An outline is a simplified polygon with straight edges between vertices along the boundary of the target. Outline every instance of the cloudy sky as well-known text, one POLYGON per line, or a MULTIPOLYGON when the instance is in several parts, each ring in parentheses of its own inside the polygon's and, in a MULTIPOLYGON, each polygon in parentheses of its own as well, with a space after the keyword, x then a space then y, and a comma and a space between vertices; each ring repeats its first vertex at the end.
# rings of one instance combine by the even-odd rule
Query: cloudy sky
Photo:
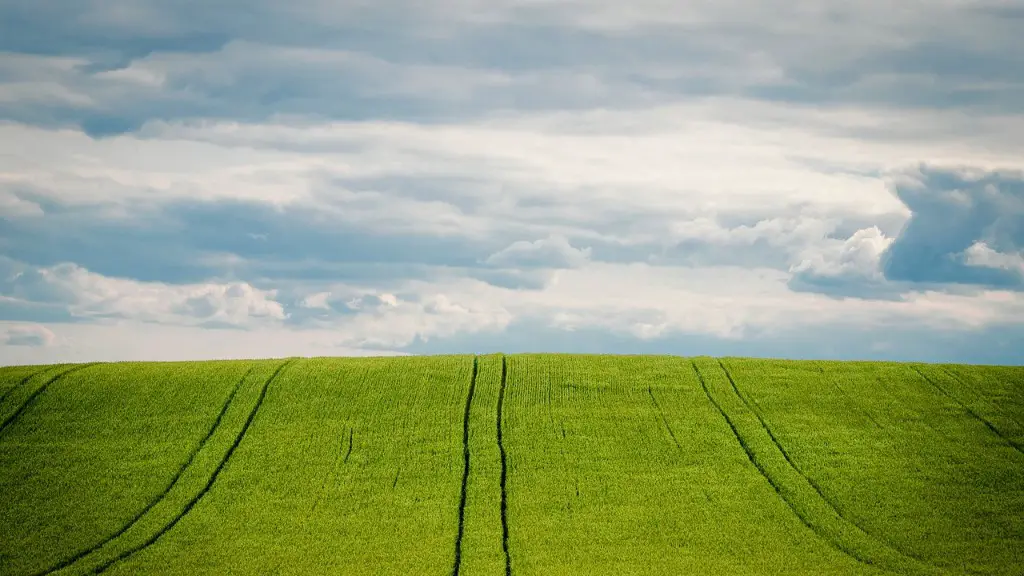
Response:
POLYGON ((0 364, 64 361, 507 351, 617 352, 1024 363, 1024 0, 811 1, 707 0, 336 0, 0 0, 0 364))

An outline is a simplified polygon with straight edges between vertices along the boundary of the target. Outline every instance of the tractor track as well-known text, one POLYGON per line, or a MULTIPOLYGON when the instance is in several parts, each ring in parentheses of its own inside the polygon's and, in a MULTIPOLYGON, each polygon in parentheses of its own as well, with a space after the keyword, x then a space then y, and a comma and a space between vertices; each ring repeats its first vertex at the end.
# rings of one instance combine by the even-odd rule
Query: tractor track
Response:
POLYGON ((14 423, 33 403, 42 394, 54 383, 70 373, 94 366, 101 363, 95 362, 93 363, 79 364, 56 374, 51 377, 37 389, 7 418, 0 424, 0 436, 4 433, 10 425, 14 423))
POLYGON ((677 449, 682 450, 682 448, 674 432, 668 422, 663 410, 653 394, 651 386, 648 386, 647 390, 650 398, 655 408, 658 413, 663 424, 677 449))
POLYGON ((36 370, 25 376, 9 389, 0 394, 0 405, 4 404, 3 403, 10 394, 19 389, 34 377, 52 368, 52 366, 44 366, 43 368, 36 370))
POLYGON ((470 423, 470 414, 472 402, 476 386, 478 371, 478 357, 474 356, 471 379, 465 405, 463 425, 463 454, 464 466, 461 483, 460 501, 458 511, 458 524, 454 555, 454 562, 452 572, 452 576, 458 576, 461 568, 462 552, 462 544, 465 522, 465 511, 468 494, 468 482, 470 471, 470 449, 469 445, 470 423))
POLYGON ((254 406, 231 446, 218 464, 208 481, 204 486, 185 506, 182 511, 173 518, 163 527, 143 543, 123 552, 116 557, 97 567, 92 573, 96 574, 103 573, 116 563, 123 561, 154 544, 188 514, 193 508, 211 489, 219 476, 244 438, 264 402, 269 387, 283 371, 286 368, 298 360, 296 357, 283 362, 265 382, 254 406))
MULTIPOLYGON (((1024 428, 1024 424, 1014 416, 1005 412, 999 404, 991 401, 978 394, 982 401, 990 405, 1004 417, 1015 424, 1019 427, 1024 428)), ((961 385, 967 388, 971 388, 971 386, 960 376, 945 366, 940 366, 940 369, 961 385)))
POLYGON ((502 428, 504 400, 507 386, 507 359, 503 354, 502 359, 502 368, 497 409, 497 442, 499 449, 501 466, 500 477, 500 507, 502 530, 502 546, 505 558, 505 576, 512 576, 512 567, 509 546, 509 531, 507 513, 507 457, 503 441, 502 428))
POLYGON ((910 367, 923 379, 933 387, 941 394, 956 404, 970 416, 984 425, 994 434, 1019 453, 1024 454, 1024 446, 1010 438, 1002 432, 991 422, 986 418, 980 415, 967 405, 951 394, 933 379, 929 377, 916 366, 910 367))
POLYGON ((239 389, 254 368, 249 368, 235 385, 224 402, 214 422, 195 448, 191 452, 186 460, 179 468, 165 488, 141 510, 126 524, 117 531, 98 543, 51 567, 36 573, 31 576, 44 576, 68 567, 111 542, 129 530, 143 518, 148 512, 165 498, 192 464, 195 458, 219 427, 225 414, 233 401, 239 389))
POLYGON ((744 451, 748 459, 765 479, 795 516, 808 528, 839 551, 860 563, 872 565, 869 561, 863 558, 853 550, 847 548, 816 527, 785 495, 781 487, 771 476, 760 462, 727 413, 711 394, 701 373, 695 362, 691 361, 691 364, 705 395, 709 401, 713 405, 730 428, 733 435, 744 451))
POLYGON ((765 468, 727 413, 712 395, 696 363, 691 360, 691 364, 705 394, 726 421, 750 461, 802 523, 834 548, 860 563, 890 572, 903 573, 908 567, 915 573, 931 573, 945 569, 932 565, 921 559, 897 549, 868 532, 842 514, 832 501, 824 495, 820 487, 802 472, 779 442, 760 414, 741 393, 728 370, 719 359, 718 364, 730 383, 734 393, 757 420, 761 428, 768 436, 790 469, 798 475, 814 492, 822 504, 835 515, 836 521, 853 529, 855 534, 876 546, 880 547, 881 557, 876 553, 869 557, 826 531, 788 497, 784 488, 765 468))
POLYGON ((758 409, 748 401, 739 389, 731 374, 719 359, 718 364, 726 376, 735 393, 749 410, 754 414, 761 426, 782 455, 791 468, 807 482, 823 502, 836 513, 838 517, 852 526, 880 545, 893 551, 900 555, 917 562, 927 563, 924 559, 897 548, 889 542, 884 541, 877 537, 844 514, 832 498, 828 497, 817 483, 804 472, 793 460, 786 449, 782 445, 766 422, 758 409))

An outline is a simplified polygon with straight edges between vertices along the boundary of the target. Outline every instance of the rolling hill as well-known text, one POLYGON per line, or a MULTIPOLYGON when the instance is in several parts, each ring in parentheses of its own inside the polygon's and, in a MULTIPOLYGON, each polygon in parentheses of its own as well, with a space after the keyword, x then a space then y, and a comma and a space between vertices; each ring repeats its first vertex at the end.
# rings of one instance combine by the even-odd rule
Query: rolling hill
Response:
POLYGON ((0 368, 0 574, 460 574, 464 575, 647 574, 1024 574, 1024 369, 1011 367, 631 356, 541 355, 402 357, 398 358, 301 358, 249 361, 118 363, 0 368))

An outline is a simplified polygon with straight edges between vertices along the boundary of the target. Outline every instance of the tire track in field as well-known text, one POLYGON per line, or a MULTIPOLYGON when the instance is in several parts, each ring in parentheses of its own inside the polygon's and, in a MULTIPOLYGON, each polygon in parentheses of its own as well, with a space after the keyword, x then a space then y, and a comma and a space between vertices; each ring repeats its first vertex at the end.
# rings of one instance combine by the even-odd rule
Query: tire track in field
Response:
POLYGON ((916 562, 927 563, 923 558, 898 548, 894 545, 874 535, 855 521, 845 515, 834 500, 826 495, 817 482, 808 476, 793 460, 786 449, 781 444, 757 408, 749 402, 739 389, 732 376, 720 359, 718 363, 736 394, 747 408, 753 413, 773 443, 782 455, 789 466, 807 482, 817 494, 822 501, 842 519, 880 545, 916 562))
POLYGON ((63 377, 73 372, 81 370, 99 364, 98 362, 76 365, 53 376, 37 389, 6 419, 0 425, 0 435, 24 413, 38 397, 46 391, 48 387, 63 377))
POLYGON ((758 414, 740 394, 730 375, 719 360, 719 364, 739 398, 758 420, 763 430, 767 433, 789 467, 814 490, 818 498, 839 521, 854 529, 854 536, 858 535, 866 539, 876 546, 880 546, 884 557, 873 554, 874 558, 866 556, 860 551, 843 542, 843 538, 832 536, 794 502, 788 492, 793 488, 787 489, 777 479, 773 478, 739 430, 733 420, 711 393, 695 361, 691 360, 691 364, 705 395, 726 422, 749 460, 775 491, 790 510, 803 524, 835 549, 860 563, 877 569, 905 574, 908 568, 914 573, 945 573, 945 569, 933 566, 900 551, 880 541, 843 516, 835 506, 823 495, 818 487, 797 468, 758 414), (900 563, 894 565, 893 559, 900 563))
POLYGON ((0 394, 0 405, 4 404, 3 403, 10 394, 24 385, 30 380, 36 376, 52 368, 52 366, 44 366, 43 368, 33 371, 24 377, 12 387, 0 394))
POLYGON ((1018 452, 1024 455, 1024 446, 1003 434, 997 427, 986 418, 980 415, 967 405, 951 394, 934 380, 926 375, 916 366, 910 366, 916 373, 944 396, 954 402, 969 415, 984 425, 994 434, 1005 442, 1009 446, 1018 452))
POLYGON ((744 451, 748 459, 771 486, 795 516, 809 529, 841 552, 861 563, 872 565, 867 560, 863 558, 853 550, 847 548, 818 529, 785 495, 781 487, 765 469, 736 427, 731 418, 711 394, 701 373, 695 362, 691 360, 691 364, 705 395, 709 401, 716 409, 728 425, 732 433, 744 451))
MULTIPOLYGON (((1002 410, 1002 407, 981 395, 982 394, 975 393, 981 401, 995 409, 995 411, 1014 423, 1023 428, 1024 424, 1012 414, 1007 414, 1006 411, 1002 410)), ((938 367, 950 377, 966 388, 970 388, 972 386, 966 380, 951 370, 943 366, 938 367)))
POLYGON ((464 467, 461 484, 460 501, 458 511, 458 520, 457 537, 455 542, 454 561, 452 572, 452 576, 458 576, 461 568, 462 550, 462 542, 464 533, 465 513, 467 498, 468 482, 470 471, 470 452, 469 443, 470 421, 470 410, 475 390, 478 372, 478 357, 474 356, 473 361, 471 380, 466 400, 463 425, 463 451, 464 467))
POLYGON ((663 410, 653 394, 651 386, 648 386, 647 390, 650 398, 666 429, 677 449, 682 450, 680 443, 679 443, 675 434, 668 422, 663 410))
POLYGON ((504 401, 507 384, 507 359, 503 354, 502 359, 502 368, 498 401, 497 410, 497 442, 499 450, 501 466, 500 473, 500 512, 502 528, 502 546, 505 557, 505 576, 512 576, 512 567, 509 546, 509 531, 507 515, 507 457, 503 442, 502 428, 504 401))
POLYGON ((152 536, 140 545, 123 552, 116 557, 97 567, 92 573, 96 574, 103 573, 115 564, 127 559, 154 544, 164 535, 177 525, 210 490, 236 450, 240 445, 263 403, 270 385, 283 371, 287 367, 298 360, 298 358, 292 358, 282 363, 265 382, 254 406, 234 441, 215 469, 208 481, 200 491, 184 506, 183 510, 152 536))
POLYGON ((167 496, 192 464, 195 458, 219 427, 225 414, 241 386, 254 368, 249 368, 232 389, 222 406, 214 422, 195 448, 191 451, 187 459, 179 468, 171 480, 159 494, 142 508, 130 521, 115 532, 98 543, 51 567, 36 573, 31 576, 44 576, 68 567, 111 542, 125 533, 141 520, 147 513, 167 496))

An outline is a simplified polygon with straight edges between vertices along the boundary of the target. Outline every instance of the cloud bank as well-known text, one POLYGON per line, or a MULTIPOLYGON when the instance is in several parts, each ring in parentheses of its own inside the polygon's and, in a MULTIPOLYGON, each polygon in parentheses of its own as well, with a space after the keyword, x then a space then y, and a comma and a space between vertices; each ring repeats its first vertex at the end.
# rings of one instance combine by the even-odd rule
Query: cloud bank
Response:
POLYGON ((683 8, 653 0, 628 3, 601 0, 373 2, 158 2, 146 0, 0 4, 0 363, 81 360, 523 350, 915 359, 1021 363, 1024 309, 1024 53, 1016 49, 1024 8, 993 0, 935 1, 897 9, 879 2, 695 2, 683 8))

